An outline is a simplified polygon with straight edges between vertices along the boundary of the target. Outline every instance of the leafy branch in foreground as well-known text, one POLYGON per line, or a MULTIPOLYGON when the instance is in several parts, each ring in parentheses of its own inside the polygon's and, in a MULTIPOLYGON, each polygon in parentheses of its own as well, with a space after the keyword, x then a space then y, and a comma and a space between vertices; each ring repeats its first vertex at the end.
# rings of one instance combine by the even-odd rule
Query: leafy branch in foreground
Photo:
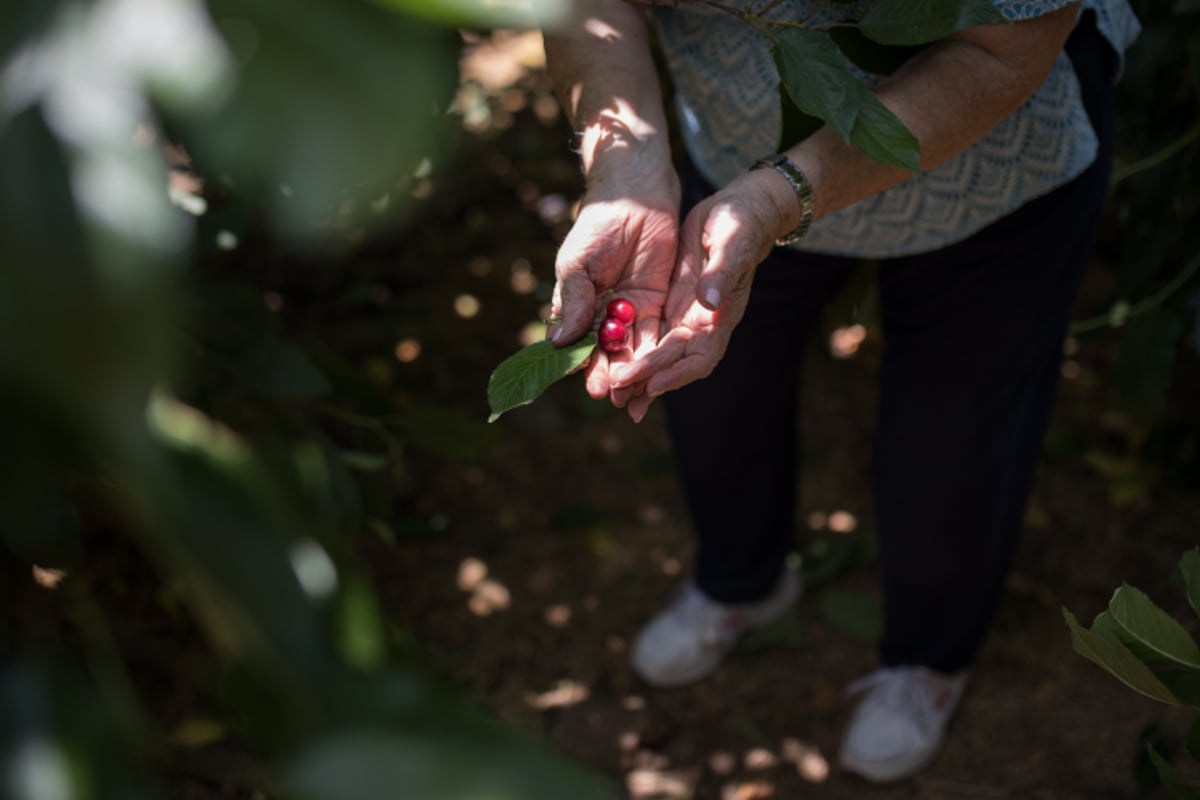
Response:
POLYGON ((789 104, 805 116, 829 124, 848 142, 875 160, 915 172, 920 172, 920 144, 900 119, 881 103, 851 67, 852 63, 869 72, 886 63, 889 71, 911 54, 911 50, 976 25, 1001 23, 1007 20, 989 0, 883 0, 872 5, 861 19, 828 25, 769 17, 768 12, 778 4, 774 1, 753 12, 714 0, 633 0, 644 5, 664 7, 698 6, 733 16, 767 37, 780 77, 786 119, 789 104), (829 36, 830 30, 854 28, 862 37, 829 36))

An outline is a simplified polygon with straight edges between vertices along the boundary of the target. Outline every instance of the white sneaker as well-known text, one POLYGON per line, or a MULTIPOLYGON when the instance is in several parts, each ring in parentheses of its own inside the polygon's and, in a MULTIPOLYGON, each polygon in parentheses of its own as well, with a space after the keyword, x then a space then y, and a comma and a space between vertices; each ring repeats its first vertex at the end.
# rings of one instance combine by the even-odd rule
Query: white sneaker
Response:
POLYGON ((840 761, 842 767, 874 782, 898 781, 913 776, 932 761, 941 747, 946 726, 964 691, 968 676, 966 672, 948 676, 923 667, 882 668, 851 684, 846 691, 850 694, 866 691, 854 714, 842 742, 840 761))
POLYGON ((782 617, 800 597, 802 584, 799 570, 787 568, 773 592, 764 600, 750 604, 724 605, 709 598, 691 581, 687 582, 669 606, 657 615, 642 629, 633 646, 631 656, 632 667, 646 682, 661 688, 677 687, 696 681, 714 671, 728 652, 735 646, 738 636, 746 630, 762 627, 782 617))

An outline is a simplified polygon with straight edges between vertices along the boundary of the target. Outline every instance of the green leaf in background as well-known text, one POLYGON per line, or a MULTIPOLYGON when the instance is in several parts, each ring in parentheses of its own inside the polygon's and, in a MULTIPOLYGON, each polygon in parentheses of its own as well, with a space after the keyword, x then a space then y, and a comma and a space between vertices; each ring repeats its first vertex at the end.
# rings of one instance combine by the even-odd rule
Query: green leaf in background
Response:
POLYGON ((919 149, 916 140, 899 119, 878 100, 874 95, 851 71, 844 55, 829 37, 810 29, 787 28, 776 32, 772 52, 786 97, 804 114, 824 120, 845 139, 878 161, 895 165, 915 172, 919 170, 919 149))
POLYGON ((883 614, 878 600, 874 597, 863 593, 833 588, 828 588, 819 595, 819 609, 826 622, 841 633, 857 641, 868 642, 877 641, 882 634, 883 626, 883 614))
POLYGON ((1148 747, 1149 755, 1157 770, 1162 783, 1169 789, 1174 796, 1180 800, 1200 800, 1200 786, 1189 784, 1180 771, 1164 759, 1153 747, 1148 747))
POLYGON ((421 733, 406 734, 367 729, 335 733, 316 741, 285 767, 283 779, 288 795, 299 800, 373 800, 395 797, 407 800, 494 800, 615 800, 620 795, 584 772, 554 758, 527 743, 481 736, 464 724, 451 728, 449 724, 430 722, 421 733))
POLYGON ((1178 343, 1185 331, 1183 320, 1175 309, 1161 306, 1155 310, 1132 319, 1126 326, 1114 370, 1114 380, 1131 410, 1148 419, 1161 418, 1165 411, 1176 359, 1178 343))
POLYGON ((574 371, 588 358, 597 343, 597 335, 592 333, 571 345, 559 349, 550 340, 542 340, 526 347, 503 361, 493 372, 489 380, 487 392, 491 413, 488 421, 493 422, 506 412, 516 407, 530 403, 544 392, 550 385, 574 371))
POLYGON ((960 30, 977 25, 1006 22, 1005 18, 990 0, 880 0, 870 6, 858 25, 865 36, 877 42, 890 45, 920 45, 940 39, 960 30))
POLYGON ((1094 618, 1091 629, 1097 635, 1121 642, 1140 660, 1149 665, 1164 663, 1168 660, 1156 651, 1144 645, 1123 628, 1114 618, 1110 610, 1105 610, 1094 618))
POLYGON ((239 367, 239 371, 248 382, 270 397, 299 399, 319 396, 330 392, 330 386, 323 373, 302 349, 279 338, 271 337, 253 348, 239 367))
POLYGON ((1127 648, 1117 640, 1109 638, 1084 628, 1070 611, 1064 607, 1064 618, 1071 632, 1073 646, 1076 652, 1107 671, 1130 688, 1152 699, 1173 705, 1179 705, 1179 700, 1155 674, 1127 648))
POLYGON ((1144 593, 1128 584, 1124 584, 1114 592, 1109 604, 1109 609, 1114 620, 1137 641, 1169 660, 1181 665, 1200 669, 1200 648, 1183 627, 1150 600, 1144 593))
POLYGON ((1184 579, 1188 601, 1194 611, 1200 616, 1200 548, 1195 548, 1185 553, 1180 562, 1179 567, 1184 579))

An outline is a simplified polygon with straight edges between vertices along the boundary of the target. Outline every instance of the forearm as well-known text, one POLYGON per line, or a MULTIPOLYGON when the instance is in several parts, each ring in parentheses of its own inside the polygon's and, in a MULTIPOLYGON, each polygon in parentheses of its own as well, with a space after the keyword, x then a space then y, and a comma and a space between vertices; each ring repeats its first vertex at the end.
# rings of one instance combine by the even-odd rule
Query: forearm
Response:
MULTIPOLYGON (((905 123, 920 144, 922 170, 932 169, 968 149, 1034 93, 1050 71, 1074 23, 1077 9, 1074 5, 1036 19, 1005 25, 983 26, 965 31, 931 46, 911 60, 880 86, 876 96, 905 123)), ((828 125, 786 152, 814 185, 815 217, 821 217, 876 194, 913 176, 906 170, 876 162, 841 139, 828 125)), ((783 215, 785 227, 799 222, 799 206, 787 183, 769 169, 754 173, 783 215)))
POLYGON ((623 162, 659 163, 665 169, 670 163, 667 127, 657 73, 651 56, 648 29, 641 11, 622 0, 587 0, 574 3, 575 14, 565 25, 545 35, 547 69, 561 103, 574 130, 580 133, 580 152, 585 174, 590 176, 597 163, 607 161, 610 155, 623 162))

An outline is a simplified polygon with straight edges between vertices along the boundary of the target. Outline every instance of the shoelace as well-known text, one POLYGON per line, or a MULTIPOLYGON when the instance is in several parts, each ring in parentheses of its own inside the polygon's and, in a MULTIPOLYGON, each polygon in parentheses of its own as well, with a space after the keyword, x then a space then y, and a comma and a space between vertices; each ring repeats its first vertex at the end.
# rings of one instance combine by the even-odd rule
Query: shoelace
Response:
POLYGON ((846 687, 846 695, 851 696, 871 690, 870 702, 912 719, 923 728, 927 728, 932 724, 939 694, 935 678, 921 667, 892 667, 879 669, 852 682, 846 687))

